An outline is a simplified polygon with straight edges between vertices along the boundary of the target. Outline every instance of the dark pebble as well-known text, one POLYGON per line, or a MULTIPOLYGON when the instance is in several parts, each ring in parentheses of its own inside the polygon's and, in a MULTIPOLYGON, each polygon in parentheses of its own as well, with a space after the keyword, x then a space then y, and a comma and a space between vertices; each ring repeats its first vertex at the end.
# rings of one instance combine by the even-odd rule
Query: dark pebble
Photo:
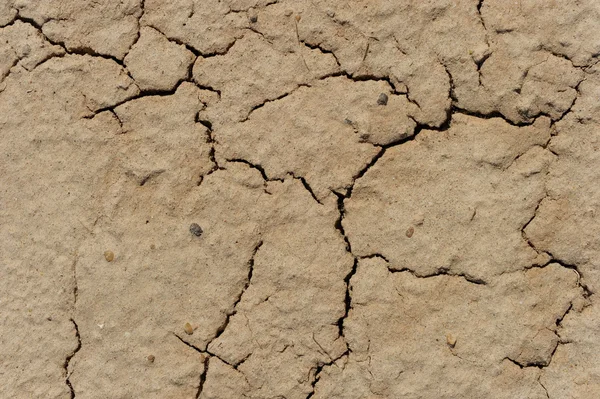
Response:
POLYGON ((251 17, 250 18, 250 22, 252 23, 256 23, 258 19, 257 16, 253 16, 251 17))
POLYGON ((388 101, 388 97, 385 93, 381 93, 378 98, 377 103, 379 105, 387 105, 388 101))
POLYGON ((199 237, 200 236, 202 235, 203 231, 201 227, 196 223, 192 223, 189 229, 192 234, 199 237))

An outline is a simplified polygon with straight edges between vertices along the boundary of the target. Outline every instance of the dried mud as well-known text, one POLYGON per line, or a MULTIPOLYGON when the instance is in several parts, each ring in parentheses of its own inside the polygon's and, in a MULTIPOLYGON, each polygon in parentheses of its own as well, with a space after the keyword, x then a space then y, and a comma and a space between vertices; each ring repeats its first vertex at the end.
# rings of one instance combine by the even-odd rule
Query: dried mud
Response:
POLYGON ((140 0, 82 2, 71 0, 0 0, 0 398, 273 398, 300 399, 467 398, 590 399, 600 397, 600 220, 600 5, 597 0, 434 0, 430 1, 140 0))

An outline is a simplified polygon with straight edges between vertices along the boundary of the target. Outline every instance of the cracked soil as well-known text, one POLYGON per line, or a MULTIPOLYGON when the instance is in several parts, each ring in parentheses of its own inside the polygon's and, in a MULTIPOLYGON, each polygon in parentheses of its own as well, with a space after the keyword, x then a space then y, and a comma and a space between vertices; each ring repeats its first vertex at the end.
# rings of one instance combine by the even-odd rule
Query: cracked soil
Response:
POLYGON ((600 1, 596 0, 94 0, 0 0, 0 398, 381 399, 387 398, 426 399, 600 399, 600 178, 600 1))

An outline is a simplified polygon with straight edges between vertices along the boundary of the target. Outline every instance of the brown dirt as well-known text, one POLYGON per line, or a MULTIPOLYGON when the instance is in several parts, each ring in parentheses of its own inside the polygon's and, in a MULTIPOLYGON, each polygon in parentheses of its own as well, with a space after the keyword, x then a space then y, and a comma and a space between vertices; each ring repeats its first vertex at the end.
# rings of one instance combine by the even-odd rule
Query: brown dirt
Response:
POLYGON ((119 0, 0 0, 0 398, 115 398, 456 399, 463 398, 592 399, 600 397, 600 244, 600 3, 596 0, 357 0, 119 0))

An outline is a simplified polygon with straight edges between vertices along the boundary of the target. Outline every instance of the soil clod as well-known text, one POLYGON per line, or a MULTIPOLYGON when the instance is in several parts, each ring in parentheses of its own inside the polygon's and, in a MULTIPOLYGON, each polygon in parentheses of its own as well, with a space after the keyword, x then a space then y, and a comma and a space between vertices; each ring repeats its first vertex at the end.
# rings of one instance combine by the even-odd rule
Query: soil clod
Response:
POLYGON ((385 93, 381 93, 378 98, 377 103, 378 105, 382 105, 383 106, 387 105, 388 101, 388 97, 385 93))
POLYGON ((203 229, 196 223, 192 223, 189 229, 192 234, 198 237, 200 237, 203 233, 203 229))

